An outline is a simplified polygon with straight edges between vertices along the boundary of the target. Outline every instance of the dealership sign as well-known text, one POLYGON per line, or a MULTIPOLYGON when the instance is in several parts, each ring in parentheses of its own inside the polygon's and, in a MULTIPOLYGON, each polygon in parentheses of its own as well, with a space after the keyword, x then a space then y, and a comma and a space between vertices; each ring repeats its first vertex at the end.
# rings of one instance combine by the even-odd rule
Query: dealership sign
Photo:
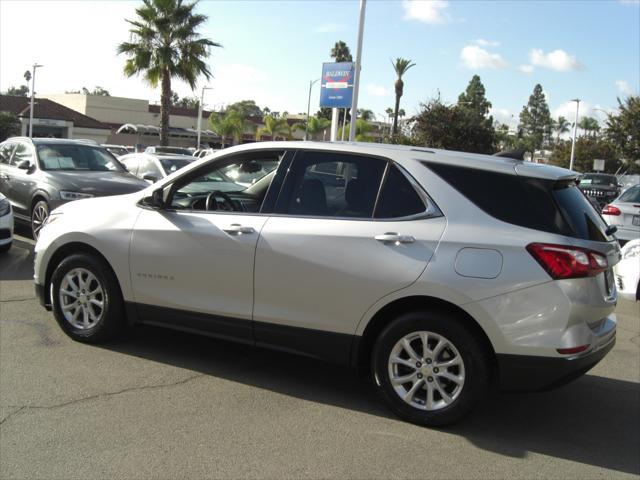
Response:
POLYGON ((322 71, 321 84, 320 106, 331 108, 351 108, 352 103, 353 85, 355 73, 355 67, 353 62, 341 62, 339 63, 324 63, 322 71))

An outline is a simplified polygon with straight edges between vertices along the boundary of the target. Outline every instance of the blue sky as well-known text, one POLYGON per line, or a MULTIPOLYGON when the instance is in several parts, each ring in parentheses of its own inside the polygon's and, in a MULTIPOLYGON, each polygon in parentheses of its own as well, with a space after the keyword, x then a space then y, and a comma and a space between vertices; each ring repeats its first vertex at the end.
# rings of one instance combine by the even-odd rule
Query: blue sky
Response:
MULTIPOLYGON (((361 82, 360 105, 380 114, 393 103, 394 73, 389 60, 399 56, 413 60, 417 65, 406 74, 402 107, 410 114, 416 112, 420 103, 440 94, 445 101, 454 102, 473 74, 480 74, 497 119, 515 123, 535 84, 541 82, 553 114, 573 117, 574 105, 568 101, 576 97, 583 99, 582 112, 602 117, 597 108, 608 110, 616 106, 616 97, 640 90, 640 3, 634 0, 586 1, 369 1, 367 6, 361 82)), ((202 1, 198 9, 211 17, 203 33, 225 46, 214 51, 210 61, 215 77, 205 98, 210 108, 241 99, 255 99, 259 105, 293 113, 305 112, 309 80, 319 78, 322 62, 329 61, 329 51, 337 39, 346 41, 355 55, 359 2, 355 1, 202 1)), ((125 17, 130 18, 137 2, 115 1, 65 2, 52 0, 47 2, 2 0, 0 4, 0 90, 21 82, 23 71, 35 60, 46 65, 38 73, 37 91, 49 94, 101 84, 114 95, 159 100, 159 90, 152 90, 139 79, 125 79, 121 73, 123 60, 115 55, 115 44, 127 38, 125 17), (25 39, 22 18, 33 17, 33 38, 25 39)), ((186 85, 174 85, 180 96, 192 95, 186 85)), ((312 111, 318 107, 318 86, 312 97, 312 111)))

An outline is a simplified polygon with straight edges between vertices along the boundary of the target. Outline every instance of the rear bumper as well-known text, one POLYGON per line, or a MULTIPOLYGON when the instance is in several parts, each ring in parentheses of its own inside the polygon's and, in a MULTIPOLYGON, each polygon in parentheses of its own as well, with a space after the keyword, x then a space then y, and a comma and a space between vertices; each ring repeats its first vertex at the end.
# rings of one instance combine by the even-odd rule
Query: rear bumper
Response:
POLYGON ((576 379, 594 367, 615 345, 616 327, 616 321, 607 318, 599 329, 597 344, 586 354, 567 358, 538 356, 498 354, 497 358, 499 373, 499 386, 502 391, 543 391, 559 387, 576 379))

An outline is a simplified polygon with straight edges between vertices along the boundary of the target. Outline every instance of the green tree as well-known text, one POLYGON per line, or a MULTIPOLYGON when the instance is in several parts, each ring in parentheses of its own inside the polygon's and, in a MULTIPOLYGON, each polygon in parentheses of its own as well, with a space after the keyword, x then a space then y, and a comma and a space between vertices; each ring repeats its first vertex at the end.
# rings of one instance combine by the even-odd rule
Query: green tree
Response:
POLYGON ((367 122, 375 121, 375 115, 373 111, 369 109, 358 109, 358 118, 360 118, 367 122))
POLYGON ((308 125, 308 132, 310 140, 316 139, 317 136, 325 131, 329 128, 331 123, 330 120, 320 117, 314 116, 309 118, 308 125))
POLYGON ((20 134, 21 130, 21 126, 20 122, 18 118, 14 113, 6 111, 0 111, 0 143, 10 137, 15 136, 20 134))
POLYGON ((394 63, 392 60, 392 65, 396 74, 397 78, 394 85, 395 89, 395 105, 392 131, 395 136, 398 132, 398 128, 397 124, 398 120, 398 114, 400 106, 400 99, 403 95, 404 83, 402 79, 403 75, 411 68, 416 65, 409 60, 398 57, 394 63))
POLYGON ((577 126, 583 130, 584 135, 596 137, 600 130, 600 126, 596 118, 586 116, 581 119, 577 126))
POLYGON ((535 149, 541 149, 544 145, 545 141, 548 141, 551 135, 552 122, 549 110, 541 84, 536 84, 532 94, 529 98, 528 104, 524 107, 520 114, 520 122, 519 129, 521 130, 529 151, 533 154, 535 149))
POLYGON ((179 99, 174 105, 178 107, 193 109, 198 109, 200 100, 199 98, 194 96, 195 97, 184 97, 179 99))
POLYGON ((16 96, 27 97, 29 93, 29 87, 26 85, 22 85, 18 87, 9 87, 7 91, 6 92, 7 95, 16 96))
POLYGON ((465 91, 458 96, 458 103, 461 107, 466 108, 475 112, 480 116, 484 117, 487 116, 492 105, 487 99, 485 95, 486 93, 485 88, 481 81, 480 77, 478 75, 474 75, 470 81, 465 91))
POLYGON ((277 135, 287 136, 289 132, 287 119, 282 117, 276 117, 273 115, 265 115, 262 121, 264 126, 258 129, 256 133, 256 140, 260 141, 263 135, 268 135, 272 137, 272 140, 275 140, 277 135))
POLYGON ((350 50, 346 43, 343 41, 338 41, 331 50, 330 53, 331 58, 336 62, 352 62, 353 60, 350 50))
POLYGON ((243 119, 236 112, 231 112, 223 114, 215 112, 212 112, 209 118, 209 123, 211 130, 221 136, 221 145, 224 149, 229 139, 237 143, 240 142, 244 129, 243 119))
POLYGON ((258 106, 256 104, 254 100, 245 100, 236 102, 227 106, 226 111, 234 111, 238 113, 241 117, 245 118, 253 117, 257 117, 261 118, 264 114, 262 109, 258 106))
POLYGON ((609 115, 606 126, 605 135, 614 147, 617 153, 625 162, 625 168, 628 169, 629 173, 640 172, 640 136, 640 96, 628 96, 623 103, 619 98, 618 101, 618 115, 609 115))
POLYGON ((556 134, 556 143, 560 143, 560 136, 565 133, 569 133, 571 125, 567 119, 563 116, 559 116, 557 120, 553 122, 552 127, 556 134))
MULTIPOLYGON (((574 169, 576 171, 585 173, 593 170, 593 160, 598 159, 605 159, 605 172, 610 173, 616 173, 622 164, 616 151, 614 146, 611 142, 597 138, 584 136, 577 139, 575 152, 574 169)), ((571 149, 571 141, 562 141, 555 145, 549 163, 565 168, 569 168, 571 149)))
POLYGON ((161 145, 168 145, 169 135, 169 113, 171 102, 171 86, 172 78, 177 78, 187 82, 193 91, 199 77, 203 76, 208 80, 211 76, 211 72, 205 61, 209 55, 211 47, 220 47, 221 45, 201 36, 197 31, 207 20, 207 16, 195 13, 195 8, 198 2, 187 3, 183 0, 143 0, 143 5, 136 9, 137 19, 126 21, 134 28, 130 28, 131 41, 120 43, 117 48, 118 54, 125 54, 127 58, 124 69, 125 75, 130 76, 142 74, 152 87, 161 86, 161 126, 160 141, 161 145))
MULTIPOLYGON (((357 118, 356 121, 356 131, 355 140, 359 142, 372 142, 373 138, 369 134, 373 129, 373 125, 361 118, 357 118)), ((339 130, 338 134, 341 138, 342 134, 342 130, 344 129, 344 137, 348 138, 350 130, 350 123, 348 123, 339 130)))

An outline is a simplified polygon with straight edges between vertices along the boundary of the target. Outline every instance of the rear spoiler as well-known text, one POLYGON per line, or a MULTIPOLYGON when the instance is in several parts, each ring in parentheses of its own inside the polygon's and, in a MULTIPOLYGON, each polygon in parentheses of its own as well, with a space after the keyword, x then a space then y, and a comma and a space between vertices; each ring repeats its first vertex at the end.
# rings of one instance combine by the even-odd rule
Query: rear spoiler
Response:
POLYGON ((493 156, 500 157, 508 158, 518 160, 524 161, 524 158, 525 150, 506 150, 508 151, 503 151, 493 154, 493 156))

